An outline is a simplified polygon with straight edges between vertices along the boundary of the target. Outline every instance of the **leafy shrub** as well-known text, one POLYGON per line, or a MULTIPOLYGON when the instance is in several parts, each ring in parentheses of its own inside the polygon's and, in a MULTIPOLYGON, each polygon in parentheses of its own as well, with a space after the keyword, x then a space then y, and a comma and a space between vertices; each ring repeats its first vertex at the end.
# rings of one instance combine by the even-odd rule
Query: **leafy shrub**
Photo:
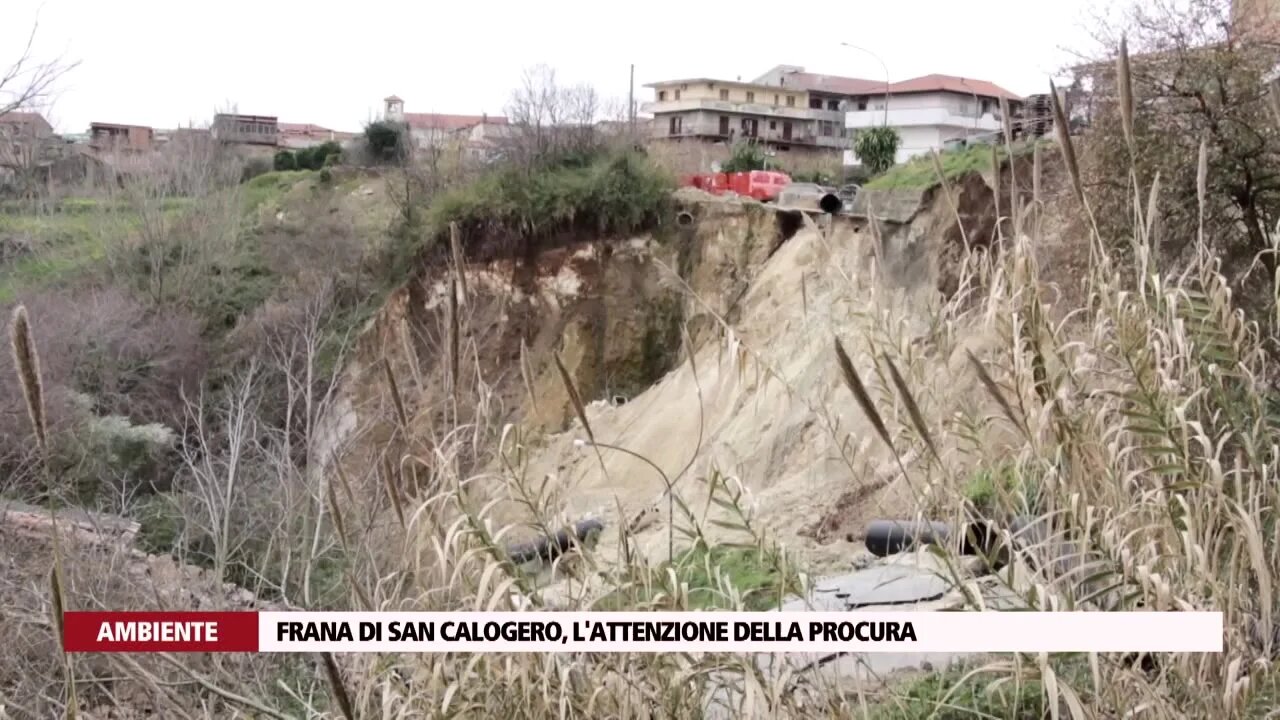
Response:
POLYGON ((242 183, 250 181, 262 175, 272 171, 272 162, 263 157, 254 157, 246 160, 242 168, 240 179, 242 183))
MULTIPOLYGON (((305 170, 319 170, 328 165, 337 164, 342 152, 340 145, 332 141, 316 146, 300 150, 295 153, 296 163, 296 169, 305 170)), ((290 168, 277 168, 277 170, 290 168)))
POLYGON ((604 235, 625 235, 658 224, 667 208, 674 182, 667 174, 634 152, 598 153, 587 163, 575 155, 569 163, 530 172, 513 166, 488 172, 472 183, 442 195, 428 211, 428 224, 437 235, 442 235, 450 222, 456 222, 470 233, 492 230, 527 239, 536 239, 574 228, 589 229, 604 235))
POLYGON ((900 137, 896 129, 888 126, 880 126, 865 129, 860 131, 855 135, 853 148, 855 153, 865 167, 873 174, 878 174, 883 172, 894 165, 896 154, 900 144, 900 137))
POLYGON ((761 170, 765 168, 765 155, 762 146, 757 143, 749 142, 740 142, 733 147, 730 159, 721 165, 721 171, 726 173, 743 172, 754 170, 761 170))
POLYGON ((332 180, 332 174, 328 167, 324 167, 320 172, 319 177, 320 182, 325 183, 330 183, 332 180))
POLYGON ((297 161, 294 153, 287 150, 283 150, 276 153, 273 159, 273 169, 276 171, 291 171, 297 169, 297 161))
POLYGON ((874 175, 863 165, 853 165, 845 168, 843 172, 843 183, 850 184, 865 185, 874 175))
POLYGON ((369 151, 375 160, 382 162, 393 162, 403 159, 407 154, 408 149, 406 128, 401 124, 385 121, 377 121, 367 125, 364 131, 364 140, 369 151))

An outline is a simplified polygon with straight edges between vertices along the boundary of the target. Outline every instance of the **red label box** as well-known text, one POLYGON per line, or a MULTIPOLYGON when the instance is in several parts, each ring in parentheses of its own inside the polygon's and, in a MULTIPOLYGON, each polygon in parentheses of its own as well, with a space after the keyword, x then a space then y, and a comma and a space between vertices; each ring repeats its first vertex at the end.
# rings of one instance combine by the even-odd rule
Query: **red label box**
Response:
POLYGON ((64 612, 64 651, 78 653, 111 652, 258 652, 258 614, 254 612, 195 612, 189 611, 167 612, 133 611, 113 612, 64 612))

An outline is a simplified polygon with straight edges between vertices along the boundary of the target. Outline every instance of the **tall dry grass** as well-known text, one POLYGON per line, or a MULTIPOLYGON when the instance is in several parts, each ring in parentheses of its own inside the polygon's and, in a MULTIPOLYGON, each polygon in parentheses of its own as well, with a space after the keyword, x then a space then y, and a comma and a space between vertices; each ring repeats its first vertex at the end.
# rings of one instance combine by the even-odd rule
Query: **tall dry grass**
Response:
MULTIPOLYGON (((844 338, 831 355, 832 374, 843 376, 852 394, 820 399, 824 404, 852 403, 865 415, 915 490, 919 513, 976 518, 966 485, 979 472, 1002 473, 987 520, 1035 514, 1049 539, 1027 542, 997 579, 1035 608, 1220 610, 1228 630, 1223 655, 1013 657, 984 660, 969 673, 991 691, 1035 683, 1041 706, 1050 717, 1273 718, 1280 531, 1280 428, 1268 345, 1280 330, 1280 317, 1248 317, 1235 301, 1206 243, 1185 267, 1168 267, 1159 260, 1158 222, 1139 212, 1132 222, 1133 271, 1116 273, 1091 216, 1086 224, 1093 254, 1086 302, 1077 308, 1050 307, 1039 270, 1045 207, 1038 155, 1029 198, 1014 185, 992 251, 967 254, 962 292, 935 312, 932 352, 914 352, 886 312, 858 342, 856 356, 873 358, 871 371, 856 369, 844 338), (958 338, 977 333, 996 340, 954 374, 939 359, 965 349, 958 338), (1076 548, 1064 563, 1058 547, 1076 548)), ((359 476, 335 475, 317 496, 318 527, 335 539, 343 556, 347 605, 365 609, 495 610, 524 608, 689 607, 689 563, 702 562, 716 607, 743 608, 744 592, 710 554, 676 556, 667 562, 624 551, 622 563, 608 564, 589 548, 556 561, 553 572, 565 580, 557 594, 513 563, 503 548, 518 532, 547 532, 566 524, 554 489, 527 471, 537 445, 516 427, 498 425, 483 378, 469 370, 475 346, 458 347, 468 316, 450 313, 448 361, 433 378, 401 378, 389 363, 381 368, 391 389, 423 382, 449 388, 439 399, 467 421, 422 429, 418 418, 432 409, 408 409, 397 391, 386 421, 401 434, 418 427, 431 451, 387 452, 359 476), (516 498, 536 520, 530 528, 503 526, 493 514, 497 496, 516 498), (491 472, 464 475, 459 468, 480 466, 488 459, 491 472)), ((703 718, 715 686, 732 685, 737 717, 907 717, 901 697, 763 671, 754 657, 728 655, 483 655, 328 656, 310 667, 329 691, 302 693, 279 677, 295 714, 308 717, 413 718, 703 718)), ((778 598, 802 589, 805 575, 793 555, 755 519, 750 494, 734 479, 713 474, 704 482, 730 531, 775 577, 778 598)), ((221 716, 290 716, 254 695, 232 665, 199 676, 221 716)), ((684 546, 715 545, 687 496, 669 482, 671 525, 684 546)), ((1078 212, 1090 214, 1070 135, 1058 136, 1078 212)), ((942 700, 937 717, 965 717, 965 707, 950 707, 942 700)), ((1132 188, 1156 209, 1159 188, 1132 188)), ((79 679, 88 687, 127 679, 79 679)), ((585 430, 590 428, 580 400, 574 401, 585 430)), ((621 547, 635 543, 622 527, 621 547)))

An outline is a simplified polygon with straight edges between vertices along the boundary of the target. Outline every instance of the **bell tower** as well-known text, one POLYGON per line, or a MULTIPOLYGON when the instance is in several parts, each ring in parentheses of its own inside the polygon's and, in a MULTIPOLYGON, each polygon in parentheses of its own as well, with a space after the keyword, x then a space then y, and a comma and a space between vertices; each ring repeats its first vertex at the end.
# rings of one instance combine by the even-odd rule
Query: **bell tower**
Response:
POLYGON ((403 121, 404 115, 404 100, 394 95, 384 98, 384 113, 385 119, 395 121, 403 121))

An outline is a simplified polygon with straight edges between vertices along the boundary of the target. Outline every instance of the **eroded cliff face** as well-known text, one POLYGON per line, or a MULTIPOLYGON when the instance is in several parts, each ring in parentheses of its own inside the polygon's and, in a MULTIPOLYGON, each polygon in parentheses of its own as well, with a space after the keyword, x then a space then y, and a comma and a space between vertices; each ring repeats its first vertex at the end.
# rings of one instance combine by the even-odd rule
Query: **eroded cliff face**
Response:
MULTIPOLYGON (((684 216, 663 233, 616 240, 574 237, 526 256, 467 261, 455 316, 448 303, 451 274, 446 260, 422 265, 413 281, 394 295, 363 334, 346 371, 340 407, 329 417, 330 441, 352 468, 366 468, 407 453, 431 458, 444 428, 467 426, 471 443, 496 445, 504 422, 519 427, 519 467, 461 466, 463 476, 488 475, 482 491, 495 525, 530 520, 527 501, 511 499, 511 473, 534 483, 561 518, 601 517, 613 528, 659 505, 669 478, 686 502, 706 509, 707 477, 732 476, 751 494, 760 522, 815 563, 838 563, 848 552, 844 539, 873 515, 909 508, 909 491, 839 376, 832 341, 840 337, 861 372, 873 373, 868 340, 906 345, 940 369, 937 382, 953 383, 967 371, 963 357, 932 357, 936 308, 954 289, 953 259, 964 242, 949 202, 936 190, 921 193, 917 210, 905 224, 845 217, 813 216, 757 204, 683 194, 679 209, 684 216), (579 393, 595 439, 627 450, 592 452, 555 361, 557 355, 579 393), (456 315, 460 397, 451 397, 451 328, 456 315), (392 377, 404 411, 393 402, 392 377)), ((989 241, 997 220, 991 186, 975 175, 954 188, 969 245, 989 241)), ((638 535, 639 549, 665 556, 665 516, 638 535)), ((984 337, 964 337, 965 347, 981 346, 984 337)), ((937 392, 955 402, 958 393, 937 392)), ((921 403, 935 396, 925 388, 921 403)))
POLYGON ((461 283, 456 283, 447 253, 425 261, 408 283, 390 297, 358 339, 344 372, 339 397, 322 430, 323 445, 316 456, 328 459, 337 449, 363 467, 386 448, 430 454, 433 429, 471 421, 482 411, 489 426, 516 421, 532 436, 562 432, 574 412, 568 391, 554 362, 558 354, 583 402, 621 403, 642 393, 679 363, 686 347, 685 328, 695 347, 719 329, 720 318, 735 318, 740 300, 771 255, 799 228, 800 215, 751 202, 728 202, 685 197, 664 232, 621 239, 568 237, 527 255, 465 260, 461 283), (452 351, 449 292, 455 283, 460 397, 455 404, 449 379, 452 351), (409 433, 394 433, 400 417, 388 381, 388 365, 410 425, 409 433))

